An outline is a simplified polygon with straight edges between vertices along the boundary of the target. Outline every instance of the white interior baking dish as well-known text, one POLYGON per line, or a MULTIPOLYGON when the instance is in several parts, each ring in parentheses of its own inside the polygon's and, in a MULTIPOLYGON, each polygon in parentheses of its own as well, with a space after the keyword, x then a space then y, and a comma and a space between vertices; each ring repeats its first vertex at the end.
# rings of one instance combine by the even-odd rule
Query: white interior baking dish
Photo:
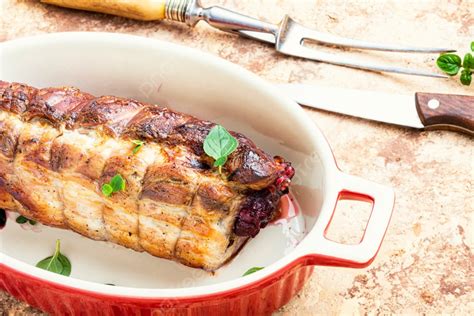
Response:
POLYGON ((370 264, 378 251, 389 222, 394 202, 392 189, 341 172, 337 167, 329 145, 321 132, 298 105, 268 83, 249 72, 226 61, 190 48, 134 36, 103 33, 60 33, 9 41, 1 44, 1 59, 0 80, 21 82, 38 87, 71 85, 96 95, 115 95, 157 104, 223 124, 226 128, 243 133, 270 154, 282 156, 293 163, 296 172, 291 191, 300 208, 298 216, 263 229, 257 237, 251 240, 233 260, 213 274, 107 243, 90 240, 72 232, 39 225, 33 226, 15 224, 13 212, 4 229, 0 230, 1 250, 1 287, 31 304, 52 313, 116 314, 126 312, 145 312, 156 311, 174 313, 184 312, 194 314, 228 311, 232 314, 251 314, 268 313, 285 303, 300 289, 311 273, 313 265, 360 267, 370 264), (373 202, 373 209, 363 238, 358 245, 344 245, 328 240, 325 236, 337 202, 341 198, 358 199, 373 202), (51 253, 58 237, 62 244, 62 251, 72 262, 72 276, 66 277, 38 269, 34 264, 51 253), (256 265, 266 268, 243 278, 244 271, 256 265))

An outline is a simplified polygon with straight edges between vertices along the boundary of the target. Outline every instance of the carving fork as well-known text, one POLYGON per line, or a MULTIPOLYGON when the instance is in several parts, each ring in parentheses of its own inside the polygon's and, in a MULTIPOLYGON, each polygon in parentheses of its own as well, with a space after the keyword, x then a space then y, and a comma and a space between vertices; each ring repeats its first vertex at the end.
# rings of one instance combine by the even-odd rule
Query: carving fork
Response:
POLYGON ((386 65, 369 64, 338 55, 315 50, 304 46, 304 41, 309 40, 324 45, 383 51, 419 53, 437 53, 452 52, 456 50, 444 48, 428 48, 379 44, 358 40, 350 39, 320 32, 305 27, 286 15, 279 24, 272 24, 217 6, 212 6, 205 9, 199 0, 63 0, 41 0, 41 2, 73 8, 113 14, 141 20, 159 20, 163 19, 181 22, 193 27, 202 19, 212 26, 220 30, 233 33, 275 45, 275 49, 281 53, 297 57, 338 65, 355 68, 380 72, 388 72, 429 77, 446 78, 446 75, 419 70, 386 65))

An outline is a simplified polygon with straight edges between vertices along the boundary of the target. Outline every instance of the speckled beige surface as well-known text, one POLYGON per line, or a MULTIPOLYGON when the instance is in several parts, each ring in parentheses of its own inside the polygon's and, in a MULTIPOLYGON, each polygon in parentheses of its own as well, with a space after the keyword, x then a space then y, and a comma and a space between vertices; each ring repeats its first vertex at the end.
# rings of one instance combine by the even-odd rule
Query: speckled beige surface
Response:
MULTIPOLYGON (((393 219, 378 257, 370 267, 360 270, 318 267, 305 289, 278 313, 283 315, 418 314, 452 314, 465 315, 474 313, 473 227, 474 201, 474 144, 472 138, 449 132, 420 132, 307 109, 308 114, 327 136, 339 165, 343 171, 394 187, 397 196, 393 219)), ((215 31, 203 24, 193 30, 170 23, 148 23, 45 6, 35 1, 8 1, 3 1, 0 17, 0 41, 42 33, 64 31, 102 31, 128 33, 179 43, 206 51, 236 63, 273 82, 296 82, 401 93, 424 91, 455 93, 474 95, 474 85, 465 88, 454 79, 445 80, 372 73, 284 57, 274 52, 270 47, 215 31)), ((215 0, 205 4, 219 4, 274 21, 287 12, 309 26, 345 36, 383 42, 406 43, 430 46, 449 46, 466 53, 474 36, 474 0, 424 0, 420 1, 398 0, 345 1, 339 0, 262 0, 215 0)), ((361 207, 349 207, 339 211, 330 235, 340 241, 350 241, 360 235, 364 222, 360 217, 365 213, 361 207)), ((344 53, 359 57, 368 56, 378 61, 434 70, 435 55, 366 54, 346 51, 344 53)), ((39 312, 0 292, 0 310, 7 314, 34 314, 39 312)))

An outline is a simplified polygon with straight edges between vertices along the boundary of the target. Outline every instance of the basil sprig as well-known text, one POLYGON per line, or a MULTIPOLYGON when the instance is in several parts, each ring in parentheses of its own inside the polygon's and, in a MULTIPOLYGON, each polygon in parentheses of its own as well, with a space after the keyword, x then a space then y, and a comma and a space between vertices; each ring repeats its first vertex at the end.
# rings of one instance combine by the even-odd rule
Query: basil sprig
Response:
POLYGON ((209 133, 205 139, 203 147, 206 154, 211 157, 215 159, 214 163, 214 167, 218 167, 219 174, 222 174, 222 167, 226 162, 230 154, 235 151, 238 146, 238 142, 224 127, 220 125, 216 125, 211 129, 209 133))
POLYGON ((448 53, 447 54, 443 54, 438 57, 437 62, 438 67, 447 74, 451 76, 457 75, 461 67, 462 61, 460 57, 456 54, 448 53))
POLYGON ((24 224, 28 222, 29 224, 33 226, 34 224, 35 226, 37 222, 34 220, 29 219, 21 215, 16 218, 16 223, 20 224, 24 224))
POLYGON ((138 140, 132 140, 131 142, 136 146, 134 147, 132 152, 134 153, 132 154, 136 154, 141 148, 145 143, 144 141, 138 140))
POLYGON ((250 274, 254 273, 260 270, 264 269, 264 267, 253 267, 251 268, 245 272, 242 276, 246 276, 250 274))
POLYGON ((462 66, 466 69, 469 69, 474 70, 474 58, 472 54, 470 53, 466 53, 464 57, 462 66))
POLYGON ((471 84, 472 80, 472 71, 470 71, 465 69, 461 71, 460 80, 463 85, 469 86, 471 84))
MULTIPOLYGON (((451 53, 447 53, 439 56, 436 62, 439 68, 443 71, 450 76, 454 76, 458 74, 461 69, 460 80, 463 85, 469 86, 472 81, 472 76, 474 69, 474 56, 470 53, 465 54, 464 59, 460 59, 462 58, 456 54, 451 53)), ((471 42, 470 48, 474 53, 474 42, 471 42)))
POLYGON ((60 241, 59 238, 56 242, 56 246, 55 251, 53 255, 46 258, 37 263, 36 267, 52 272, 66 276, 70 276, 72 267, 69 259, 60 252, 60 241))
POLYGON ((113 193, 121 191, 125 191, 126 185, 125 179, 119 174, 117 174, 111 179, 109 183, 105 183, 102 187, 102 192, 105 196, 110 197, 113 193))

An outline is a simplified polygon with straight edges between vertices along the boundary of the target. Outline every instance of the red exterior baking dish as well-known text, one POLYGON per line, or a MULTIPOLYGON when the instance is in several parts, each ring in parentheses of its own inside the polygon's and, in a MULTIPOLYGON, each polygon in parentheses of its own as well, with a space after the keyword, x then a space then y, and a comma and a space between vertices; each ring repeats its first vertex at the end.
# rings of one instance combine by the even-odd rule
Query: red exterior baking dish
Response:
POLYGON ((284 202, 291 206, 293 215, 266 228, 255 238, 251 240, 233 260, 213 274, 103 242, 93 241, 71 232, 39 225, 32 227, 16 224, 10 212, 6 227, 0 231, 1 244, 0 287, 16 297, 51 314, 64 315, 147 315, 151 314, 196 315, 253 315, 268 314, 285 304, 300 290, 312 273, 314 265, 321 265, 358 268, 368 266, 377 254, 391 216, 395 196, 391 189, 339 171, 326 139, 308 118, 300 107, 263 80, 233 64, 195 50, 167 43, 132 36, 102 33, 60 33, 0 43, 4 62, 0 74, 2 80, 23 82, 37 87, 72 85, 97 95, 109 94, 133 98, 166 106, 206 119, 218 122, 230 129, 244 133, 268 153, 281 155, 293 162, 297 173, 292 184, 291 201, 287 196, 284 202), (325 237, 337 204, 340 199, 361 200, 372 203, 372 211, 361 242, 356 245, 339 244, 325 237), (67 277, 36 268, 35 263, 51 254, 56 239, 61 239, 62 251, 72 262, 72 275, 67 277), (265 267, 259 271, 243 277, 245 271, 254 266, 265 267))

